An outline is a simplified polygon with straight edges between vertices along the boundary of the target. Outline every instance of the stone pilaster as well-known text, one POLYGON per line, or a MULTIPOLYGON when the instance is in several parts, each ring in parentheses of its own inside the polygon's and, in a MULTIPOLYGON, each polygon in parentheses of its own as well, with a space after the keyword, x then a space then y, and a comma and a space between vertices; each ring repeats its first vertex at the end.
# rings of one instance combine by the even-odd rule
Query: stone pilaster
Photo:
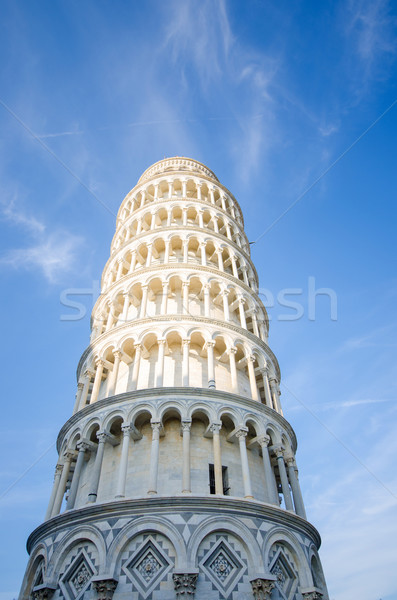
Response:
POLYGON ((260 578, 259 577, 252 580, 251 581, 252 590, 253 594, 255 600, 270 600, 272 591, 275 587, 275 583, 274 579, 260 578))
POLYGON ((96 600, 112 600, 114 592, 118 584, 118 581, 112 578, 102 578, 98 577, 92 581, 92 586, 96 593, 96 600))

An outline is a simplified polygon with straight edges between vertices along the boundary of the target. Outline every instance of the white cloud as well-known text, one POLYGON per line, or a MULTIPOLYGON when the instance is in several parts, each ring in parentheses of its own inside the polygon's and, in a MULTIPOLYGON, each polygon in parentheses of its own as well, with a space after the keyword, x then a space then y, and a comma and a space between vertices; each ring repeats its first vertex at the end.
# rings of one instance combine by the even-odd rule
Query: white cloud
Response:
POLYGON ((4 198, 4 191, 0 203, 0 217, 15 225, 23 226, 31 231, 32 233, 39 234, 43 233, 46 226, 35 217, 24 212, 22 208, 16 206, 16 193, 13 198, 4 198))
POLYGON ((12 249, 0 258, 0 265, 7 265, 16 269, 38 269, 42 273, 49 283, 57 283, 66 272, 70 272, 75 265, 76 256, 76 252, 82 244, 83 238, 62 230, 42 237, 38 242, 25 248, 12 249))

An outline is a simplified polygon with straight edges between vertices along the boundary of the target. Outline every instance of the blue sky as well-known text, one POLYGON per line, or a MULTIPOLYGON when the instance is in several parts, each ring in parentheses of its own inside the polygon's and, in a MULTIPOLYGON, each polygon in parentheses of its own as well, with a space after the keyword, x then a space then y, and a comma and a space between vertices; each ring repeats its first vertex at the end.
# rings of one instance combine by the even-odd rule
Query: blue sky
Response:
POLYGON ((285 413, 298 435, 298 467, 309 519, 318 527, 323 539, 321 554, 331 600, 396 600, 397 594, 396 552, 397 522, 396 310, 397 290, 395 249, 397 96, 396 61, 397 6, 384 0, 348 0, 344 2, 173 0, 166 2, 43 1, 36 3, 2 1, 0 27, 0 231, 2 401, 0 492, 3 542, 0 552, 2 583, 1 600, 11 600, 17 596, 26 563, 25 540, 30 531, 42 521, 51 489, 56 453, 52 445, 62 424, 71 414, 76 389, 75 368, 89 338, 89 315, 115 227, 115 215, 122 200, 146 167, 165 156, 186 155, 206 163, 240 201, 248 234, 263 293, 276 295, 285 288, 302 289, 302 294, 287 297, 302 304, 305 313, 299 320, 284 320, 295 312, 276 303, 270 310, 270 344, 279 360, 283 376, 282 399, 285 413), (88 314, 78 322, 61 318, 73 312, 59 302, 63 290, 70 288, 93 289, 82 298, 88 314), (317 296, 315 319, 308 317, 308 278, 314 277, 316 288, 331 288, 337 296, 337 320, 331 320, 329 297, 317 296))

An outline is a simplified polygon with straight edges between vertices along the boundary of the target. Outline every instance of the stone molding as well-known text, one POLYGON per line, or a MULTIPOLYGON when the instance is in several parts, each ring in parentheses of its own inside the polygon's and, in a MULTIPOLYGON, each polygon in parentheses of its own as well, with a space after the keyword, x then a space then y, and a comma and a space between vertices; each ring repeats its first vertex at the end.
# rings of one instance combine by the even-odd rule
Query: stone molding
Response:
MULTIPOLYGON (((242 335, 259 347, 265 354, 266 358, 270 360, 275 368, 278 381, 281 377, 278 362, 276 358, 268 345, 256 335, 241 327, 228 322, 212 318, 199 316, 194 316, 179 314, 166 316, 158 315, 155 317, 147 317, 134 320, 134 328, 145 323, 153 323, 160 324, 166 322, 192 322, 197 323, 210 324, 219 329, 219 327, 229 330, 242 335)), ((89 355, 94 353, 94 347, 104 341, 109 337, 114 341, 114 331, 121 332, 124 330, 131 330, 131 321, 129 321, 104 332, 94 340, 83 353, 78 365, 76 373, 77 380, 79 380, 81 368, 89 355)))
POLYGON ((181 157, 171 157, 158 161, 145 170, 138 181, 138 185, 151 178, 157 175, 173 175, 177 172, 182 171, 190 174, 196 172, 193 169, 197 171, 200 176, 202 173, 219 183, 219 180, 211 170, 202 163, 193 159, 186 157, 181 157), (175 167, 180 167, 179 169, 175 169, 175 167), (190 167, 193 168, 191 171, 190 167))
POLYGON ((322 600, 323 598, 323 593, 317 588, 315 587, 307 589, 301 591, 303 599, 306 600, 322 600))
POLYGON ((59 453, 64 438, 68 431, 81 420, 98 411, 107 408, 111 409, 116 405, 121 405, 135 400, 140 402, 143 398, 147 400, 152 399, 156 403, 159 399, 180 401, 182 399, 188 402, 193 402, 199 399, 211 400, 217 403, 224 402, 236 405, 252 413, 254 411, 261 417, 266 416, 271 421, 276 423, 280 428, 288 433, 293 451, 296 452, 297 444, 295 433, 288 421, 273 409, 257 401, 228 392, 206 388, 182 387, 164 387, 160 388, 140 389, 102 399, 91 405, 88 405, 73 415, 63 426, 58 434, 57 443, 57 449, 59 453))
POLYGON ((295 532, 307 536, 313 543, 318 551, 321 543, 321 538, 316 528, 309 522, 295 514, 278 507, 261 502, 255 499, 248 500, 227 496, 213 498, 201 496, 166 496, 146 498, 124 500, 88 505, 62 513, 41 524, 30 535, 27 541, 27 549, 29 554, 37 543, 52 534, 59 531, 62 527, 68 528, 72 526, 89 524, 102 519, 127 517, 147 515, 148 505, 153 513, 161 514, 184 512, 195 512, 219 517, 220 512, 225 515, 241 518, 242 514, 247 517, 255 517, 265 519, 270 522, 290 529, 295 532))

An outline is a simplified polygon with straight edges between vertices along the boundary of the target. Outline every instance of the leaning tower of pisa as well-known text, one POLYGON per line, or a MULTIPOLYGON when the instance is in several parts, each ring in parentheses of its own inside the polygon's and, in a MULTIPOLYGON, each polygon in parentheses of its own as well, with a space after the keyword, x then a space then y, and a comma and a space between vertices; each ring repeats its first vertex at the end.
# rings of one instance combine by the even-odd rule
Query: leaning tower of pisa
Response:
POLYGON ((58 455, 53 488, 44 522, 32 532, 26 545, 30 556, 19 600, 172 600, 176 599, 217 600, 314 600, 328 597, 318 553, 320 535, 307 520, 295 462, 296 437, 280 406, 278 361, 268 346, 268 318, 258 295, 258 281, 243 223, 240 205, 209 168, 194 160, 177 157, 160 161, 147 169, 121 204, 109 258, 102 275, 101 294, 92 312, 91 339, 77 367, 77 394, 72 416, 61 428, 57 442, 58 455))

